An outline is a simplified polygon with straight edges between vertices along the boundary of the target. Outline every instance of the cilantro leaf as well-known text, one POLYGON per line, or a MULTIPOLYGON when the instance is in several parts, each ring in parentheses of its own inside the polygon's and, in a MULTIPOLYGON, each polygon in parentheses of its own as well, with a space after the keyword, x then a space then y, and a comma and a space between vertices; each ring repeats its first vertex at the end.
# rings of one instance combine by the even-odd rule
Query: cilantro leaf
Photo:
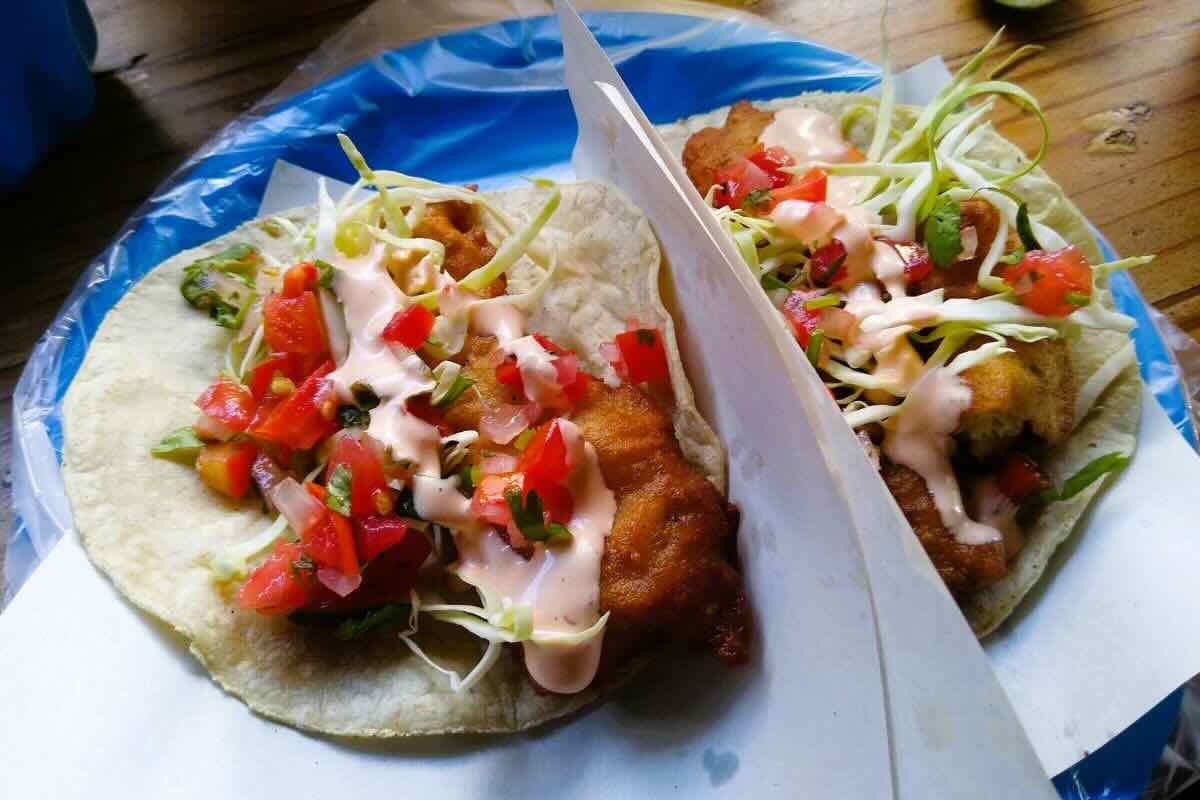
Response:
POLYGON ((340 423, 343 428, 364 428, 368 427, 370 420, 369 412, 365 411, 354 405, 344 405, 339 407, 338 412, 338 418, 340 423))
POLYGON ((944 195, 938 198, 926 222, 925 233, 926 247, 935 265, 940 268, 948 267, 963 250, 961 235, 961 213, 959 203, 948 196, 944 195))
POLYGON ((338 464, 331 474, 326 487, 326 506, 342 516, 350 516, 350 504, 352 477, 350 470, 343 464, 338 464))
POLYGON ((189 464, 194 463, 204 443, 195 433, 190 426, 176 430, 164 436, 160 443, 151 449, 152 455, 189 464))
POLYGON ((742 204, 742 210, 751 212, 769 205, 771 194, 770 190, 766 189, 755 189, 748 193, 742 204))
POLYGON ((572 536, 566 527, 558 523, 545 523, 541 498, 536 491, 529 491, 523 499, 520 490, 514 487, 508 489, 504 495, 514 521, 523 536, 531 541, 541 541, 547 544, 564 544, 571 541, 572 536))
POLYGON ((359 638, 371 630, 397 625, 407 620, 410 614, 410 605, 406 603, 390 603, 379 608, 373 609, 360 616, 351 617, 340 623, 335 631, 335 635, 339 640, 347 641, 359 638))
POLYGON ((335 272, 335 268, 329 263, 318 258, 315 262, 319 274, 318 285, 323 288, 332 289, 333 279, 335 272))

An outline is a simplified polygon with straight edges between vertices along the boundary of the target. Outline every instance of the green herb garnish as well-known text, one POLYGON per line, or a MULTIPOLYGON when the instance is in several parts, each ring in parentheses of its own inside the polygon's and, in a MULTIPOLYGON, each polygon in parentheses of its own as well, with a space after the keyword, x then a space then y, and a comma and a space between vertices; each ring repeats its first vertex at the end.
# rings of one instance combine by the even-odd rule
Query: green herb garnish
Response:
POLYGON ((335 272, 335 268, 327 262, 318 258, 315 262, 319 274, 318 285, 323 288, 332 289, 333 279, 335 272))
POLYGON ((361 409, 354 405, 344 405, 339 407, 338 412, 338 418, 340 423, 343 428, 366 428, 369 426, 370 416, 368 412, 361 409))
POLYGON ((1076 292, 1066 292, 1063 299, 1069 304, 1078 307, 1082 307, 1087 306, 1090 302, 1090 295, 1086 293, 1076 292))
POLYGON ((402 623, 409 618, 411 611, 410 605, 406 603, 393 603, 368 611, 363 615, 346 619, 339 624, 335 631, 335 636, 339 639, 345 641, 356 639, 373 629, 390 627, 402 623))
POLYGON ((841 306, 841 299, 833 294, 827 294, 816 298, 809 300, 804 303, 804 308, 809 311, 819 310, 825 308, 841 306))
POLYGON ((942 195, 935 204, 926 222, 925 233, 925 245, 935 266, 946 269, 953 262, 963 250, 961 236, 961 211, 958 202, 946 195, 942 195))
POLYGON ((771 192, 767 189, 755 189, 748 193, 741 205, 742 210, 752 212, 770 204, 771 192))
POLYGON ((824 333, 820 330, 816 330, 811 334, 810 339, 805 351, 808 359, 814 367, 818 366, 824 339, 824 333))
POLYGON ((328 508, 343 516, 350 517, 351 503, 351 490, 352 478, 351 471, 343 464, 338 464, 333 470, 327 483, 325 501, 328 508))
POLYGON ((1043 502, 1051 502, 1068 500, 1081 492, 1093 483, 1107 474, 1121 470, 1130 463, 1130 457, 1118 451, 1109 453, 1093 460, 1064 482, 1061 489, 1056 489, 1052 487, 1043 490, 1039 496, 1043 502))
POLYGON ((522 534, 527 540, 544 542, 548 545, 566 544, 572 540, 572 536, 566 527, 558 523, 545 523, 541 499, 536 491, 530 491, 522 498, 521 490, 514 487, 505 491, 505 498, 515 523, 522 534))
POLYGON ((180 287, 181 293, 187 302, 195 308, 209 312, 210 316, 219 326, 233 329, 240 327, 246 311, 254 299, 254 272, 260 260, 257 251, 249 245, 239 244, 228 248, 215 255, 195 261, 184 269, 184 279, 180 287))
POLYGON ((205 444, 195 433, 191 427, 184 427, 170 433, 163 437, 159 444, 151 449, 152 455, 189 464, 194 463, 201 449, 205 444))
POLYGON ((788 284, 782 281, 771 272, 767 272, 760 277, 760 282, 763 288, 768 291, 772 290, 781 289, 787 290, 789 288, 788 284))
POLYGON ((470 378, 465 376, 460 373, 443 396, 439 398, 437 402, 432 404, 436 407, 443 407, 448 406, 454 402, 468 389, 476 383, 470 378))

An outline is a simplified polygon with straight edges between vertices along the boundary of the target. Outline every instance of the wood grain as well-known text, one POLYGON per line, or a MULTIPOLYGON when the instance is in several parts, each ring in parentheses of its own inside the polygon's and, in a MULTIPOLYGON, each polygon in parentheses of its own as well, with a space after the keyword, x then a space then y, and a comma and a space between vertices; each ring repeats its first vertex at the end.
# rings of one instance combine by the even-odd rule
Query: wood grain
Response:
MULTIPOLYGON (((0 488, 0 531, 8 530, 10 497, 8 473, 12 390, 29 352, 85 266, 105 246, 132 211, 200 144, 277 85, 319 44, 368 4, 357 0, 89 0, 100 34, 96 116, 54 153, 21 190, 0 200, 0 214, 15 235, 0 299, 0 460, 5 466, 0 488)), ((1159 259, 1135 275, 1144 293, 1181 328, 1200 336, 1200 117, 1200 4, 1192 0, 1062 0, 1038 11, 1020 12, 979 0, 940 2, 892 1, 888 22, 893 61, 902 67, 941 53, 953 68, 961 64, 1002 25, 1009 26, 1001 53, 1028 42, 1045 45, 1048 50, 1010 75, 1042 100, 1053 134, 1045 166, 1123 254, 1158 253, 1159 259), (1138 127, 1138 152, 1126 155, 1088 154, 1084 117, 1137 101, 1149 104, 1152 115, 1138 127)), ((880 58, 879 3, 872 0, 763 0, 756 12, 799 35, 876 61, 880 58)), ((1037 146, 1038 127, 1032 120, 1006 107, 996 114, 1002 132, 1029 150, 1037 146)), ((396 2, 384 10, 409 9, 414 5, 396 2)))

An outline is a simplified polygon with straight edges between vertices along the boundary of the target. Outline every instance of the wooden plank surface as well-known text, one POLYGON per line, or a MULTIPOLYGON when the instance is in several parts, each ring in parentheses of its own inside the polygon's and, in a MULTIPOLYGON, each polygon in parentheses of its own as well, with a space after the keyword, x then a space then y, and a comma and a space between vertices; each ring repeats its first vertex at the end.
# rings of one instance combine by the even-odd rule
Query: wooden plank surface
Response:
MULTIPOLYGON (((16 234, 0 298, 0 493, 0 531, 8 531, 10 516, 9 457, 13 387, 32 347, 89 261, 106 245, 129 214, 200 144, 277 85, 316 47, 368 4, 359 0, 89 0, 100 34, 96 115, 54 153, 21 190, 0 200, 5 227, 16 234)), ((1012 11, 984 0, 892 1, 889 28, 893 60, 902 67, 939 53, 956 68, 1001 25, 1009 26, 1002 53, 1024 43, 1044 44, 1048 49, 1010 75, 1042 100, 1053 134, 1045 166, 1123 254, 1158 253, 1160 258, 1135 276, 1144 293, 1180 327, 1200 337, 1200 125, 1200 4, 1194 0, 1063 0, 1035 12, 1012 11), (1137 126, 1138 150, 1132 154, 1104 155, 1086 152, 1093 134, 1082 127, 1086 116, 1138 102, 1148 104, 1150 116, 1137 126)), ((758 13, 802 36, 878 61, 880 3, 870 0, 765 0, 756 6, 758 13)), ((1006 109, 998 115, 1001 131, 1028 149, 1035 148, 1039 129, 1033 121, 1006 109)))

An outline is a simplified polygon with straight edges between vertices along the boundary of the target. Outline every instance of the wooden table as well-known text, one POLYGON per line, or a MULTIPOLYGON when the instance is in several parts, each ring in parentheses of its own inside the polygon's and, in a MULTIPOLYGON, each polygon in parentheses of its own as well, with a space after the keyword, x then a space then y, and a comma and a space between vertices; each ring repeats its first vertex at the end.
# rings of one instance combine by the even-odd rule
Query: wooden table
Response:
MULTIPOLYGON (((106 245, 129 214, 200 144, 273 88, 318 45, 368 4, 361 0, 89 0, 100 35, 96 113, 84 129, 57 150, 19 193, 3 198, 3 218, 11 239, 0 302, 0 453, 6 477, 0 484, 0 531, 8 531, 11 511, 8 472, 13 388, 30 351, 84 267, 106 245)), ((1048 50, 1010 75, 1042 100, 1053 135, 1045 166, 1123 254, 1158 253, 1160 259, 1136 273, 1141 290, 1181 328, 1200 337, 1200 58, 1200 4, 1192 0, 1064 0, 1037 12, 1013 11, 985 1, 924 2, 893 0, 888 22, 894 62, 903 67, 938 53, 957 68, 1002 25, 1009 26, 1002 53, 1028 41, 1045 45, 1048 50), (1084 117, 1139 102, 1147 104, 1151 115, 1136 127, 1138 151, 1123 155, 1094 155, 1085 148, 1095 134, 1082 128, 1084 117)), ((878 1, 865 0, 763 0, 755 10, 797 34, 878 61, 878 1)), ((1036 146, 1037 124, 1006 109, 997 113, 1001 130, 1028 150, 1036 146)))

